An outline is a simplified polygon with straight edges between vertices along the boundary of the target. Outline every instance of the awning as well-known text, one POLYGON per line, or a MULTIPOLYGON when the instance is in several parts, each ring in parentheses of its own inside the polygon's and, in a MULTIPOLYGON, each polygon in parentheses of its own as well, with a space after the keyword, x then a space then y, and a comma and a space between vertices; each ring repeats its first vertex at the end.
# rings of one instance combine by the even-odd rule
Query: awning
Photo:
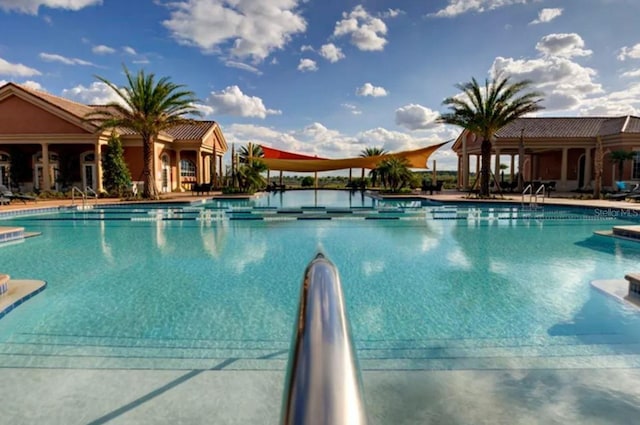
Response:
POLYGON ((296 154, 267 147, 261 146, 265 155, 261 159, 270 170, 275 170, 297 172, 331 171, 352 168, 360 168, 375 169, 381 160, 394 156, 404 158, 408 161, 408 167, 426 169, 429 156, 447 142, 444 142, 439 144, 415 150, 405 151, 377 156, 340 159, 324 159, 303 155, 296 154))

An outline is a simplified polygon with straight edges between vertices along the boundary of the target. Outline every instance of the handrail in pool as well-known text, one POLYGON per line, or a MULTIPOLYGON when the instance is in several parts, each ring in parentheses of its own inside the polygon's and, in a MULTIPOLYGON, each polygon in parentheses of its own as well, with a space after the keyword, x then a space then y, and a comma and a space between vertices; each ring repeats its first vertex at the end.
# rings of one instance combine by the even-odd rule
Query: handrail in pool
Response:
POLYGON ((72 198, 71 205, 74 206, 75 204, 75 193, 77 192, 81 195, 82 201, 82 207, 84 208, 85 205, 86 195, 84 192, 77 187, 73 185, 72 190, 72 194, 71 192, 72 198))
POLYGON ((367 421, 364 405, 360 372, 351 336, 338 270, 323 254, 319 253, 308 265, 304 274, 298 312, 289 358, 281 416, 282 425, 321 424, 344 425, 365 425, 367 421))

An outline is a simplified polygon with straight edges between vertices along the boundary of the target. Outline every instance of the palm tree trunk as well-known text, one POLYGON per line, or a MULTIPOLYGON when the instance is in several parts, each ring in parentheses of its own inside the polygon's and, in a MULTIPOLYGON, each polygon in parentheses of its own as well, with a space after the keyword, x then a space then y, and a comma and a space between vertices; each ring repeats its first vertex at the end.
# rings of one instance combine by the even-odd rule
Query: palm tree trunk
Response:
POLYGON ((481 146, 481 157, 482 155, 481 164, 482 165, 481 172, 481 178, 480 197, 490 197, 489 186, 490 178, 491 156, 491 150, 492 144, 488 137, 484 137, 481 146))
POLYGON ((153 137, 143 137, 143 180, 144 184, 143 193, 143 198, 148 199, 157 199, 158 197, 153 168, 153 148, 154 142, 153 137))

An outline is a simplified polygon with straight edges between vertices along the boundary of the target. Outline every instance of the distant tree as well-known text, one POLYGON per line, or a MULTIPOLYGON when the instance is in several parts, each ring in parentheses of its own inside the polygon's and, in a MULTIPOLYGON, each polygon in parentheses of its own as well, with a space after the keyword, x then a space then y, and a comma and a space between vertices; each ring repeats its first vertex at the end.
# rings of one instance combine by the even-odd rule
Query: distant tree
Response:
MULTIPOLYGON (((360 153, 359 157, 368 157, 379 156, 387 154, 386 150, 381 147, 368 147, 364 149, 360 153)), ((365 175, 365 168, 362 168, 362 172, 361 179, 363 179, 364 181, 365 175)), ((372 175, 372 179, 373 181, 373 177, 372 175)), ((372 184, 375 185, 375 183, 372 184)), ((376 178, 377 180, 377 175, 376 178)))
POLYGON ((264 153, 260 145, 249 142, 246 146, 242 146, 239 151, 239 162, 243 164, 248 163, 250 158, 260 158, 264 157, 264 153))
POLYGON ((542 94, 538 92, 521 93, 531 87, 532 81, 526 80, 511 84, 509 77, 499 74, 494 77, 492 81, 486 80, 483 88, 474 77, 470 82, 455 85, 463 94, 447 98, 442 102, 449 107, 450 112, 444 114, 437 120, 442 123, 458 125, 481 138, 481 179, 480 196, 489 197, 489 186, 492 144, 491 139, 501 128, 525 114, 537 111, 544 108, 538 104, 542 101, 542 94))
POLYGON ((236 173, 240 189, 245 192, 253 192, 264 187, 266 183, 266 179, 260 174, 268 169, 262 160, 253 157, 249 162, 240 166, 236 173))
POLYGON ((315 182, 313 177, 309 176, 305 176, 302 180, 301 182, 301 186, 304 187, 313 187, 315 182))
POLYGON ((610 160, 612 163, 617 165, 617 179, 622 181, 623 175, 624 163, 629 160, 633 159, 635 155, 633 151, 618 150, 610 152, 610 160))
POLYGON ((389 188, 392 192, 396 192, 406 185, 411 183, 413 176, 413 172, 409 169, 407 158, 392 156, 381 160, 377 167, 378 174, 384 186, 389 188))
POLYGON ((120 139, 115 133, 111 133, 105 153, 102 157, 103 177, 103 184, 105 188, 110 194, 114 194, 120 197, 131 187, 131 177, 130 172, 124 159, 124 154, 120 139))
POLYGON ((129 70, 124 66, 124 72, 127 79, 127 86, 120 88, 111 82, 102 77, 95 77, 108 86, 119 101, 113 101, 89 114, 84 118, 102 129, 109 129, 122 128, 131 130, 142 137, 143 157, 143 179, 144 183, 143 198, 157 199, 158 195, 153 168, 153 147, 159 133, 177 125, 193 123, 193 119, 185 118, 189 115, 197 116, 202 114, 194 106, 197 101, 194 93, 185 89, 183 85, 174 84, 167 76, 157 80, 154 73, 145 74, 144 70, 139 71, 135 76, 130 74, 129 70))

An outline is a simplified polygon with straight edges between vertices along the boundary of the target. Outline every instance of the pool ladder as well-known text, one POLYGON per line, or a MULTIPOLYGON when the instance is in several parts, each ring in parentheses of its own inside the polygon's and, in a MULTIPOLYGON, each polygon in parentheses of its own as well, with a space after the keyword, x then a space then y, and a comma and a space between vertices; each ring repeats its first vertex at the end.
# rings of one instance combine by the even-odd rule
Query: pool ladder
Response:
POLYGON ((361 376, 351 335, 338 270, 322 253, 318 253, 306 268, 303 279, 299 305, 289 357, 281 415, 281 425, 314 425, 318 424, 347 425, 365 425, 367 421, 362 392, 361 376))
POLYGON ((540 196, 543 204, 545 197, 545 193, 546 193, 544 184, 540 185, 534 193, 533 190, 533 185, 529 183, 525 188, 522 193, 522 200, 521 202, 524 207, 525 201, 525 197, 528 193, 529 197, 529 208, 536 208, 538 205, 538 197, 540 196))
POLYGON ((74 206, 75 204, 75 196, 77 192, 80 196, 81 200, 81 205, 79 209, 87 209, 87 204, 89 196, 95 199, 96 205, 98 201, 98 195, 91 187, 87 187, 85 192, 84 192, 76 186, 73 186, 71 196, 72 194, 72 200, 71 205, 74 206))

